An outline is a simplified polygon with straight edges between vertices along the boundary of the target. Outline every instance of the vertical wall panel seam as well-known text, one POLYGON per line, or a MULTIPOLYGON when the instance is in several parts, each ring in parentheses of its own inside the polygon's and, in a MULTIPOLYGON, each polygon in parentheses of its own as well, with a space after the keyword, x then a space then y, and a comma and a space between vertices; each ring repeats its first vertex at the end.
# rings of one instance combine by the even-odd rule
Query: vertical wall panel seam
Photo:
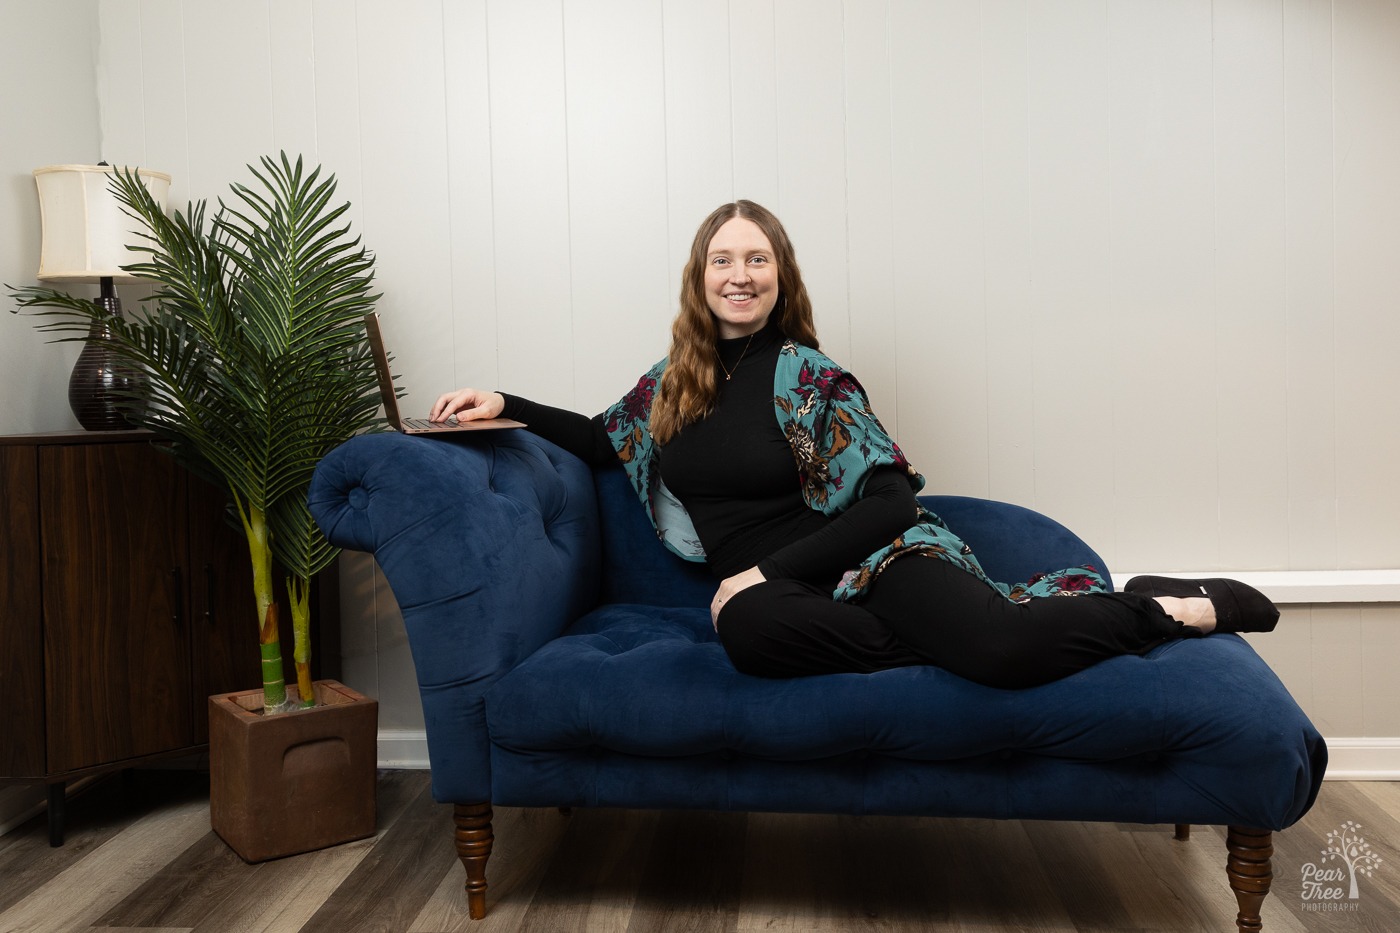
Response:
POLYGON ((315 4, 313 1, 309 6, 311 22, 311 53, 312 59, 311 82, 312 108, 313 119, 311 128, 312 132, 313 146, 318 164, 323 162, 324 158, 321 151, 319 135, 320 116, 319 99, 319 84, 317 80, 317 58, 315 54, 315 41, 316 29, 315 4))
MULTIPOLYGON (((851 283, 854 271, 851 255, 852 251, 852 240, 850 219, 852 211, 850 191, 850 158, 851 132, 850 109, 851 105, 850 90, 848 30, 846 20, 847 6, 842 2, 842 48, 841 71, 842 94, 843 194, 843 207, 846 277, 845 285, 847 346, 851 357, 855 356, 855 333, 851 283)), ((848 365, 854 367, 861 361, 850 359, 848 365)))
POLYGON ((495 365, 495 377, 499 385, 501 374, 500 352, 501 344, 501 321, 498 285, 498 250, 497 237, 498 231, 496 219, 494 99, 492 89, 492 66, 490 16, 490 0, 483 0, 481 7, 485 55, 484 69, 486 85, 484 89, 485 93, 487 116, 487 189, 489 193, 489 216, 491 251, 490 255, 491 263, 490 270, 494 343, 493 358, 495 365))
MULTIPOLYGON (((1029 4, 1023 4, 1025 37, 1024 57, 1025 65, 1025 96, 1026 248, 1025 287, 1022 310, 1028 331, 1037 317, 1034 310, 1037 305, 1035 274, 1035 220, 1034 211, 1032 151, 1033 120, 1032 111, 1033 54, 1029 4)), ((1034 508, 1039 504, 1037 428, 1039 367, 1039 354, 1030 354, 1029 419, 1028 443, 1030 456, 1030 506, 1034 508)), ((1028 334, 1020 334, 1023 340, 1028 334)))
MULTIPOLYGON (((1209 300, 1211 307, 1212 368, 1217 375, 1221 368, 1221 270, 1219 258, 1220 240, 1220 163, 1219 140, 1219 90, 1216 64, 1217 44, 1217 19, 1216 2, 1212 0, 1210 7, 1210 66, 1211 114, 1210 139, 1212 171, 1210 185, 1212 207, 1211 242, 1211 287, 1209 300)), ((1222 433, 1222 407, 1218 393, 1212 393, 1215 461, 1215 522, 1216 562, 1222 558, 1225 540, 1224 529, 1226 518, 1223 503, 1222 461, 1219 450, 1222 433)))
MULTIPOLYGON (((189 193, 189 200, 195 199, 195 187, 192 183, 195 179, 195 147, 189 135, 189 37, 185 31, 185 6, 179 9, 179 43, 181 49, 181 105, 185 108, 181 125, 185 134, 185 191, 189 193)), ((144 98, 141 104, 144 109, 144 98)), ((146 97, 143 91, 142 98, 146 97)))
MULTIPOLYGON (((889 222, 887 228, 889 256, 895 256, 894 230, 895 226, 895 109, 893 45, 892 41, 893 19, 892 0, 884 0, 885 22, 885 62, 887 82, 889 197, 889 222)), ((892 334, 894 341, 891 351, 889 364, 893 374, 891 381, 896 432, 900 431, 900 382, 898 369, 900 357, 898 289, 891 284, 889 299, 892 305, 890 313, 892 334)))
POLYGON ((983 390, 983 421, 988 434, 984 441, 984 488, 990 498, 993 483, 994 461, 993 427, 992 344, 990 337, 989 265, 988 246, 990 222, 986 165, 989 146, 987 128, 988 111, 987 90, 987 65, 985 0, 980 0, 978 7, 977 55, 978 59, 978 124, 976 138, 979 158, 977 158, 979 235, 982 262, 981 285, 982 372, 983 390))
MULTIPOLYGON (((97 120, 97 150, 100 158, 106 147, 106 135, 104 115, 107 83, 105 77, 104 49, 106 44, 104 38, 103 19, 100 1, 93 8, 94 23, 89 46, 93 79, 92 93, 95 106, 94 110, 97 120)), ((138 52, 138 66, 144 56, 138 52)), ((0 819, 3 819, 3 809, 0 809, 0 819)))
POLYGON ((771 0, 768 6, 772 30, 773 40, 770 51, 773 68, 773 107, 775 114, 774 141, 775 147, 772 155, 774 168, 775 195, 778 203, 773 209, 781 218, 783 212, 783 174, 782 169, 783 161, 780 156, 782 141, 782 112, 779 106, 781 82, 780 64, 778 50, 780 39, 777 26, 777 0, 771 0))
MULTIPOLYGON (((486 77, 486 85, 483 89, 486 99, 486 188, 490 193, 489 218, 491 253, 491 332, 494 336, 494 342, 491 348, 491 359, 496 367, 496 382, 500 385, 501 371, 501 301, 497 278, 498 252, 496 238, 496 110, 496 98, 491 90, 491 0, 482 0, 482 48, 486 49, 486 62, 482 62, 482 70, 486 77)), ((455 318, 456 307, 451 311, 455 318)), ((452 362, 456 367, 456 356, 452 362)))
POLYGON ((1279 7, 1280 84, 1279 91, 1281 128, 1280 133, 1282 169, 1280 196, 1282 205, 1283 307, 1284 368, 1283 397, 1285 521, 1286 544, 1285 563, 1290 570, 1294 565, 1294 543, 1300 530, 1295 527, 1293 452, 1294 427, 1293 420, 1294 383, 1288 376, 1287 365, 1292 356, 1294 341, 1290 327, 1293 317, 1293 281, 1288 269, 1290 217, 1289 158, 1289 99, 1288 94, 1289 70, 1287 16, 1287 0, 1282 0, 1279 7))
MULTIPOLYGON (((354 60, 357 122, 356 145, 356 157, 360 175, 359 194, 363 201, 365 192, 364 179, 364 141, 365 135, 363 131, 365 124, 363 109, 362 72, 360 65, 361 35, 359 27, 359 6, 358 1, 352 8, 353 24, 355 39, 355 51, 354 60)), ((370 235, 366 211, 361 211, 362 223, 366 227, 365 234, 367 240, 370 235)))
POLYGON ((1338 338, 1337 263, 1337 203, 1338 142, 1337 137, 1337 89, 1336 66, 1337 57, 1336 38, 1336 1, 1329 3, 1328 36, 1330 98, 1329 103, 1331 177, 1330 208, 1331 212, 1329 298, 1332 368, 1331 398, 1332 402, 1332 495, 1334 567, 1342 567, 1340 487, 1337 479, 1340 460, 1339 404, 1337 371, 1339 356, 1338 338))
POLYGON ((457 334, 460 317, 457 312, 457 278, 452 258, 456 255, 455 242, 456 227, 455 223, 452 175, 454 169, 451 118, 451 89, 448 74, 448 34, 444 0, 439 0, 440 43, 442 58, 444 141, 446 172, 446 189, 447 239, 448 261, 445 268, 451 316, 451 355, 454 386, 462 384, 462 377, 457 371, 458 360, 457 349, 458 343, 457 334))
MULTIPOLYGON (((1114 261, 1116 208, 1113 178, 1114 165, 1113 148, 1114 137, 1113 104, 1113 22, 1109 9, 1111 0, 1102 0, 1102 18, 1104 47, 1102 51, 1105 91, 1105 138, 1107 150, 1108 176, 1106 186, 1107 228, 1106 232, 1107 250, 1103 308, 1112 314, 1114 301, 1114 279, 1118 269, 1114 261)), ((1117 478, 1123 466, 1122 444, 1116 442, 1109 445, 1113 480, 1109 492, 1110 499, 1108 518, 1111 529, 1110 545, 1114 553, 1118 554, 1121 501, 1118 496, 1120 488, 1117 478)), ((1121 335, 1114 334, 1112 349, 1122 358, 1125 347, 1121 335)), ((1120 363, 1110 368, 1115 384, 1121 369, 1120 363)), ((1112 393, 1121 392, 1121 385, 1109 386, 1112 393)), ((1110 406, 1110 424, 1114 422, 1110 406)))
MULTIPOLYGON (((149 164, 149 153, 148 142, 149 136, 147 114, 147 106, 145 89, 146 73, 144 51, 138 51, 137 60, 140 73, 142 128, 141 136, 142 144, 141 164, 149 164)), ((137 14, 138 34, 144 35, 143 8, 144 4, 137 4, 137 14)), ((103 147, 104 141, 99 140, 99 150, 103 147)), ((182 16, 182 34, 183 32, 183 14, 182 16)))
POLYGON ((671 160, 668 80, 668 63, 666 53, 666 0, 659 0, 660 14, 661 92, 662 114, 661 126, 663 163, 662 167, 663 185, 666 193, 664 208, 667 237, 667 264, 674 253, 672 215, 671 160))
POLYGON ((734 70, 733 51, 733 0, 729 0, 726 6, 726 55, 730 127, 731 199, 737 199, 739 195, 737 184, 737 160, 735 151, 737 134, 737 128, 735 124, 736 107, 735 107, 733 74, 734 70))
POLYGON ((265 0, 265 18, 268 29, 268 84, 267 88, 269 115, 269 154, 278 152, 277 129, 277 116, 274 58, 273 46, 274 27, 271 3, 265 0))
POLYGON ((579 367, 576 352, 579 326, 575 296, 574 229, 572 223, 572 170, 570 136, 569 101, 570 76, 568 62, 568 22, 564 7, 566 0, 559 0, 560 30, 560 48, 563 82, 564 152, 565 217, 568 245, 568 279, 570 284, 567 309, 570 323, 571 349, 569 356, 572 392, 570 407, 577 408, 579 393, 578 375, 579 367))
MULTIPOLYGON (((1104 308, 1111 315, 1115 310, 1115 225, 1116 211, 1114 173, 1116 166, 1114 155, 1112 21, 1107 0, 1101 0, 1104 45, 1103 56, 1105 112, 1104 116, 1107 170, 1105 182, 1106 218, 1106 234, 1104 270, 1104 308)), ((1119 451, 1124 430, 1114 416, 1117 406, 1115 398, 1121 392, 1122 352, 1123 340, 1118 334, 1110 332, 1110 351, 1115 359, 1109 365, 1110 380, 1108 404, 1109 408, 1108 430, 1114 435, 1114 442, 1109 445, 1110 467, 1110 505, 1108 513, 1112 528, 1112 553, 1117 554, 1117 534, 1119 526, 1119 479, 1122 462, 1119 451)))
MULTIPOLYGON (((188 200, 193 200, 194 194, 193 183, 193 148, 190 132, 189 110, 190 106, 189 51, 189 40, 186 30, 186 19, 183 5, 179 9, 180 23, 182 79, 183 130, 185 146, 186 172, 185 180, 186 190, 190 196, 188 200)), ((143 93, 143 114, 144 112, 144 91, 143 93)))

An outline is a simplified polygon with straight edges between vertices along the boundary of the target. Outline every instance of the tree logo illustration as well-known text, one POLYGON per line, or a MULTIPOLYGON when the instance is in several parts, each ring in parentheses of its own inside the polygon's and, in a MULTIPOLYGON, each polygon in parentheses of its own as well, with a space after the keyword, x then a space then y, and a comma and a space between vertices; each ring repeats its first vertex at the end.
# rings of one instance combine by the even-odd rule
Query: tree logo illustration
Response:
MULTIPOLYGON (((1339 829, 1327 833, 1327 847, 1322 853, 1322 863, 1337 860, 1346 865, 1350 886, 1347 897, 1352 900, 1358 899, 1358 875, 1370 876, 1382 863, 1382 859, 1358 833, 1362 826, 1348 819, 1339 829)), ((1343 881, 1338 868, 1325 872, 1314 871, 1314 875, 1325 880, 1343 881)), ((1324 896, 1341 897, 1341 888, 1336 888, 1328 891, 1324 896)))

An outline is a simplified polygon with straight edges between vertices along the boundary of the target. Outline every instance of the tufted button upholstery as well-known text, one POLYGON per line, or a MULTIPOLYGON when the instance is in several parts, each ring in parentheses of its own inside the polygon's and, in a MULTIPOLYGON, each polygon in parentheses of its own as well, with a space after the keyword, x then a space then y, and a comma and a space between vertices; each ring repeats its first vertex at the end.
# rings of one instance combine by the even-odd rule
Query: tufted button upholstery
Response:
POLYGON ((973 684, 933 667, 910 667, 874 673, 773 680, 740 675, 729 664, 703 610, 613 604, 594 611, 495 684, 486 696, 488 724, 497 759, 497 801, 530 805, 562 800, 581 805, 686 805, 676 800, 628 803, 607 796, 608 764, 568 773, 535 767, 540 760, 584 751, 623 770, 639 756, 668 759, 686 778, 677 791, 714 806, 761 809, 773 807, 770 764, 820 763, 853 773, 847 796, 832 796, 833 786, 793 781, 781 809, 893 812, 944 812, 944 795, 923 783, 887 786, 867 776, 916 769, 920 764, 963 762, 973 769, 951 772, 961 814, 987 816, 1028 815, 1012 811, 1011 774, 1044 772, 1033 812, 1171 823, 1187 811, 1197 823, 1287 824, 1301 815, 1298 778, 1311 769, 1291 730, 1279 727, 1274 708, 1238 703, 1240 691, 1275 696, 1282 688, 1244 641, 1233 636, 1171 642, 1142 657, 1119 657, 1061 681, 1028 690, 998 690, 973 684), (1223 772, 1233 776, 1203 801, 1198 789, 1223 772), (685 763, 694 763, 711 786, 701 788, 685 763), (733 764, 707 771, 703 763, 713 758, 733 764), (1108 771, 1088 769, 1085 762, 1108 762, 1108 771))

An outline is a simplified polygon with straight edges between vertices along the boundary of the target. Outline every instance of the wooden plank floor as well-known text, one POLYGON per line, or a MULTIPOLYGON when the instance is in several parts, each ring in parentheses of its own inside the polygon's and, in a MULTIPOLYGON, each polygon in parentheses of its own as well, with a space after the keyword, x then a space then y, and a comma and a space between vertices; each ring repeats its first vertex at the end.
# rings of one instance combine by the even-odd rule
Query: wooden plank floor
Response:
MULTIPOLYGON (((71 802, 68 842, 52 850, 42 818, 0 839, 0 933, 78 933, 82 931, 165 933, 428 933, 520 931, 685 931, 730 933, 852 930, 1231 931, 1236 907, 1225 878, 1223 829, 1196 826, 1190 842, 1174 842, 1170 826, 685 812, 497 809, 486 921, 466 919, 462 872, 451 843, 450 808, 431 801, 426 772, 383 772, 379 781, 379 834, 373 839, 261 865, 244 865, 208 828, 208 780, 197 772, 149 771, 104 781, 71 802)), ((1317 805, 1298 825, 1275 835, 1274 886, 1263 913, 1266 931, 1400 931, 1400 783, 1325 783, 1317 805), (1327 835, 1350 820, 1383 863, 1360 882, 1359 898, 1344 910, 1314 910, 1303 894, 1303 865, 1320 862, 1327 835)))

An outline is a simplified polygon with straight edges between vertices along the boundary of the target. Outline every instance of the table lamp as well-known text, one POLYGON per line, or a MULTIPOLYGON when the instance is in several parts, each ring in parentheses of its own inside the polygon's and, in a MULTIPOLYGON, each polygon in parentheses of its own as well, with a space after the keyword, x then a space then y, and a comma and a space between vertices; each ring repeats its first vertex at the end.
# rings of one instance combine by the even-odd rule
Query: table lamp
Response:
MULTIPOLYGON (((95 302, 111 317, 121 316, 121 304, 115 289, 115 279, 135 279, 120 267, 141 259, 126 246, 148 244, 137 231, 143 223, 127 215, 109 186, 115 168, 104 163, 97 165, 53 165, 34 170, 39 195, 42 230, 41 260, 37 278, 42 282, 76 282, 99 283, 101 293, 95 302)), ((132 428, 116 407, 122 388, 140 375, 118 364, 106 343, 112 338, 107 324, 94 321, 69 381, 69 403, 78 422, 87 430, 119 430, 132 428)), ((135 169, 156 202, 165 210, 171 178, 169 174, 145 169, 135 169)))

